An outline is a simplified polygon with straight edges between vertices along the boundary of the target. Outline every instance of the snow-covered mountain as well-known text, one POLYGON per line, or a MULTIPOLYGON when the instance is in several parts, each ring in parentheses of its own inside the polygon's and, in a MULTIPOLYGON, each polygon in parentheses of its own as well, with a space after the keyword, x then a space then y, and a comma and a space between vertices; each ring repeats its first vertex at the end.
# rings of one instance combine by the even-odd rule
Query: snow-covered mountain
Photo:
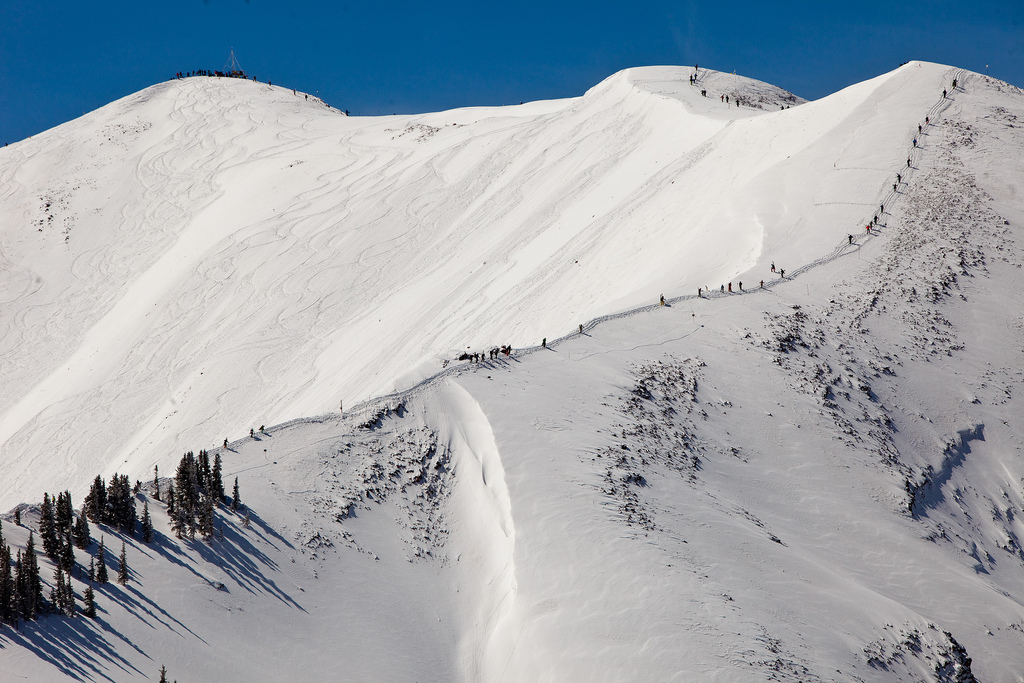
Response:
MULTIPOLYGON (((182 451, 220 445, 228 477, 238 476, 254 519, 221 512, 224 533, 209 544, 169 537, 162 505, 151 501, 160 535, 151 546, 129 538, 134 581, 101 594, 99 621, 45 619, 16 634, 0 626, 0 668, 34 680, 154 678, 162 663, 177 680, 350 678, 356 680, 964 680, 1019 681, 1024 671, 1024 461, 1021 454, 1024 317, 1021 179, 1024 175, 1024 92, 1004 83, 948 67, 916 62, 813 103, 741 76, 673 67, 627 69, 577 99, 399 117, 349 118, 298 92, 236 79, 193 78, 161 84, 0 152, 0 345, 5 391, 0 398, 0 504, 5 508, 68 487, 78 502, 97 472, 151 479, 153 464, 170 473, 182 451), (486 352, 481 363, 453 360, 465 350, 486 352), (501 343, 517 347, 511 356, 486 354, 501 343), (269 433, 236 439, 263 423, 269 433)), ((8 543, 23 546, 28 532, 4 522, 8 543)))

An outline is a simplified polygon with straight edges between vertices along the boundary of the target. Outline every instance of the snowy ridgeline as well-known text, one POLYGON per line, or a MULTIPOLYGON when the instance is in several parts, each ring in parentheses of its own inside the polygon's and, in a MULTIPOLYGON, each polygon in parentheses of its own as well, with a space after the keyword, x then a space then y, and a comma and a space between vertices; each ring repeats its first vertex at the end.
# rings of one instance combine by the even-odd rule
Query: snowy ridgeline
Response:
POLYGON ((234 78, 184 78, 159 84, 42 134, 0 150, 0 292, 0 370, 8 390, 0 395, 0 509, 25 501, 25 491, 69 490, 80 499, 94 473, 127 472, 140 479, 155 464, 168 469, 182 452, 267 424, 324 413, 416 384, 462 354, 504 345, 525 348, 565 335, 596 317, 739 280, 773 285, 767 265, 774 261, 789 274, 832 253, 871 220, 909 154, 916 127, 930 113, 938 117, 958 100, 942 103, 941 90, 957 70, 935 64, 914 63, 813 103, 751 78, 686 67, 646 67, 617 73, 578 98, 408 116, 344 117, 286 88, 234 78), (46 452, 47 469, 34 464, 46 452))
MULTIPOLYGON (((31 680, 157 680, 162 666, 171 680, 558 680, 1013 681, 1024 671, 1024 484, 1019 397, 1024 381, 1024 256, 1019 179, 1024 177, 1024 98, 1018 89, 975 75, 914 64, 838 95, 842 108, 809 103, 785 111, 832 132, 802 154, 803 172, 844 186, 860 223, 822 234, 812 214, 788 217, 788 238, 767 237, 749 270, 721 270, 721 280, 748 283, 743 292, 686 298, 607 320, 540 348, 448 366, 443 377, 346 413, 289 422, 202 454, 174 478, 190 516, 167 512, 167 485, 144 484, 130 500, 152 516, 153 540, 119 531, 113 518, 92 526, 90 544, 74 556, 70 584, 79 612, 101 535, 113 570, 120 540, 126 549, 128 581, 94 585, 96 618, 52 616, 0 629, 0 671, 31 680), (900 137, 900 148, 862 157, 881 166, 857 182, 851 149, 900 137), (214 504, 235 476, 244 484, 246 509, 214 504), (863 103, 896 109, 878 120, 855 113, 863 103), (768 267, 773 260, 788 271, 784 281, 768 267)), ((694 108, 687 69, 674 85, 655 70, 660 91, 629 71, 597 87, 587 98, 605 97, 628 84, 694 108)), ((259 370, 269 387, 282 357, 269 334, 237 337, 262 353, 259 370)), ((4 516, 5 540, 23 551, 42 510, 29 506, 19 527, 4 516)), ((44 597, 62 581, 60 549, 54 561, 39 553, 44 597)), ((810 194, 809 204, 824 207, 820 192, 762 181, 767 192, 810 194)), ((438 126, 400 130, 424 146, 446 133, 438 126)), ((201 387, 218 363, 211 359, 179 385, 201 387)), ((224 271, 225 288, 259 287, 224 271)), ((569 295, 541 280, 534 285, 550 299, 569 295)), ((768 108, 730 109, 753 121, 768 108)), ((160 353, 141 340, 131 354, 160 353)), ((188 411, 174 398, 168 414, 188 411)), ((515 335, 503 327, 495 345, 515 335)))

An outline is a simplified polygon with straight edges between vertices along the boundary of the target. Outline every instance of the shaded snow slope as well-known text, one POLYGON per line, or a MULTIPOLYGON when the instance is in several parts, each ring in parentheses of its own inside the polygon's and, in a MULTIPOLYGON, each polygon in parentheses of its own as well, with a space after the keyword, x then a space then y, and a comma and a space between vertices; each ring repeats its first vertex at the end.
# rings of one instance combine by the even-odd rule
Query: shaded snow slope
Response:
POLYGON ((142 472, 199 443, 216 443, 244 428, 327 411, 416 381, 460 349, 502 344, 529 345, 564 333, 593 316, 740 278, 772 260, 792 269, 831 252, 847 232, 871 219, 908 147, 911 128, 928 111, 953 69, 916 62, 822 100, 781 109, 802 100, 758 81, 704 70, 690 87, 690 68, 654 67, 621 71, 579 98, 500 108, 475 108, 415 116, 349 118, 289 90, 235 79, 196 78, 160 84, 0 152, 0 368, 6 389, 0 397, 0 455, 5 467, 0 503, 14 504, 25 489, 41 489, 41 463, 47 462, 46 485, 78 489, 95 470, 142 472))

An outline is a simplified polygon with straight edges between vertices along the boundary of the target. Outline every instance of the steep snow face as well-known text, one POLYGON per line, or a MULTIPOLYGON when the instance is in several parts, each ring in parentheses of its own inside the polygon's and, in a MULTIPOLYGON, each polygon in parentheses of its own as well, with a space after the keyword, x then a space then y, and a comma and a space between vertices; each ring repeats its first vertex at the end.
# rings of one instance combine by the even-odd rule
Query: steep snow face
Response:
MULTIPOLYGON (((338 414, 293 421, 221 448, 228 479, 238 476, 253 519, 221 511, 224 532, 207 543, 160 537, 150 546, 128 539, 133 582, 99 590, 100 620, 46 620, 0 633, 0 671, 34 680, 151 678, 163 662, 177 680, 243 678, 518 681, 623 680, 1018 682, 1024 664, 1024 482, 1021 350, 1024 346, 1024 209, 1019 188, 1024 175, 1024 92, 978 75, 958 73, 960 86, 948 101, 935 91, 917 149, 905 142, 914 162, 871 233, 843 240, 792 278, 774 279, 762 262, 751 275, 769 286, 674 301, 603 321, 549 344, 478 363, 452 365, 435 380, 338 414)), ((631 72, 600 87, 638 94, 631 72)), ((5 517, 4 532, 20 548, 29 533, 5 517)), ((163 504, 150 501, 159 528, 167 530, 163 504)), ((792 248, 817 234, 793 231, 792 248)))
POLYGON ((534 344, 598 315, 737 278, 771 259, 793 269, 831 251, 848 231, 869 221, 903 155, 912 129, 952 71, 939 65, 915 63, 807 105, 785 92, 749 79, 702 70, 690 86, 690 68, 634 68, 611 77, 580 98, 512 107, 467 109, 417 116, 350 118, 286 89, 231 79, 196 78, 161 84, 0 152, 0 275, 3 279, 0 421, 1 507, 43 487, 78 489, 95 471, 141 473, 201 444, 215 443, 245 427, 333 410, 439 370, 442 358, 467 347, 534 344))

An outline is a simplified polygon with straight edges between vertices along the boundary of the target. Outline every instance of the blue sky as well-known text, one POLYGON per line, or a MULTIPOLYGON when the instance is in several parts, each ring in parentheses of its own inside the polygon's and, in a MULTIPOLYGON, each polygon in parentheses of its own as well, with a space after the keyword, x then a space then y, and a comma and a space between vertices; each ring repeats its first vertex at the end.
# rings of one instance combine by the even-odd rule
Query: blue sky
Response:
POLYGON ((701 2, 697 0, 613 2, 401 2, 345 0, 168 0, 35 3, 27 0, 0 0, 0 145, 32 135, 169 77, 178 70, 223 68, 232 47, 244 70, 260 79, 318 94, 332 105, 362 115, 435 111, 459 106, 498 104, 577 95, 621 68, 646 64, 695 64, 765 80, 812 100, 892 69, 911 58, 939 62, 984 72, 1024 87, 1024 1, 835 2, 701 2))

